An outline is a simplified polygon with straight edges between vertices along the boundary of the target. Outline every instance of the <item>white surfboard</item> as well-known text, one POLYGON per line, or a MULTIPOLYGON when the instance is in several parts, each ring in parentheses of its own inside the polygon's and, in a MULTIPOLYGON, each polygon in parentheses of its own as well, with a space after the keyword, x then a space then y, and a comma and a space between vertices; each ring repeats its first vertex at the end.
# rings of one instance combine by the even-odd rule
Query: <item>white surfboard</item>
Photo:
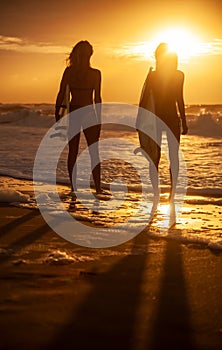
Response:
POLYGON ((140 147, 136 148, 134 152, 136 154, 140 151, 149 160, 156 161, 158 154, 158 146, 155 141, 157 138, 157 129, 155 111, 155 104, 151 87, 149 90, 148 82, 148 78, 153 68, 151 68, 145 81, 142 91, 140 99, 139 108, 137 116, 136 125, 136 129, 138 130, 138 134, 140 143, 140 147), (145 91, 148 92, 147 96, 144 96, 145 91))

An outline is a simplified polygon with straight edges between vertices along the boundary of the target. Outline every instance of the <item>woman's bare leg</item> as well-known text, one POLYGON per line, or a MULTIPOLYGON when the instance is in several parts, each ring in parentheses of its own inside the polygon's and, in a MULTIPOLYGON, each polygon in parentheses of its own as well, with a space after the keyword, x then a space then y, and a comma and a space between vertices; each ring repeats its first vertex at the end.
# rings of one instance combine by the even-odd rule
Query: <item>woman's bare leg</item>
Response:
POLYGON ((175 128, 174 133, 170 132, 171 133, 167 133, 168 147, 169 152, 170 168, 170 179, 171 187, 170 191, 169 200, 173 202, 175 196, 178 178, 179 170, 179 153, 180 133, 180 128, 178 124, 178 128, 175 128))
POLYGON ((76 177, 77 169, 75 165, 78 153, 79 143, 80 137, 80 133, 79 133, 73 137, 69 142, 69 149, 67 165, 68 165, 68 170, 71 186, 71 191, 75 191, 77 190, 76 185, 76 177))
POLYGON ((98 145, 99 137, 98 128, 95 124, 95 126, 85 129, 84 132, 89 148, 89 150, 91 161, 91 165, 92 173, 96 191, 97 193, 101 193, 102 192, 101 187, 101 168, 99 154, 99 150, 98 145))

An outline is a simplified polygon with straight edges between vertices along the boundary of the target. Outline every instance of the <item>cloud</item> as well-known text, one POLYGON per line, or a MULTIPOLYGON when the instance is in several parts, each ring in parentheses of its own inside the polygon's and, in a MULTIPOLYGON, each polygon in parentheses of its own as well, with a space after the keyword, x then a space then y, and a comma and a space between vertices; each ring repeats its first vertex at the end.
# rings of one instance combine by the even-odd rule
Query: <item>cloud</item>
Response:
MULTIPOLYGON (((114 57, 119 58, 129 58, 135 60, 142 61, 149 60, 154 61, 154 51, 157 45, 151 42, 147 42, 143 41, 143 42, 133 42, 122 45, 123 46, 114 47, 108 50, 114 57)), ((197 44, 194 49, 193 47, 193 51, 189 52, 189 57, 200 56, 205 56, 222 55, 222 39, 215 39, 210 42, 201 42, 197 44)))
POLYGON ((133 60, 143 61, 149 59, 149 58, 153 59, 154 55, 153 54, 154 50, 152 46, 153 45, 148 42, 130 42, 117 47, 112 46, 106 49, 107 54, 111 55, 112 58, 118 58, 120 59, 129 58, 133 60))
POLYGON ((38 42, 33 43, 29 41, 22 38, 5 36, 1 35, 0 36, 0 50, 14 51, 24 53, 35 53, 56 54, 60 53, 64 54, 69 52, 71 48, 69 46, 65 46, 53 45, 52 43, 48 43, 38 42))
MULTIPOLYGON (((70 52, 71 48, 70 46, 60 45, 55 45, 51 43, 45 42, 31 42, 23 38, 0 35, 0 50, 4 50, 25 53, 57 54, 62 54, 70 52)), ((152 42, 142 41, 140 42, 129 42, 122 45, 116 46, 109 46, 103 47, 104 53, 108 54, 111 58, 116 59, 130 59, 140 61, 154 61, 154 51, 157 43, 152 42)), ((216 38, 209 42, 198 42, 195 46, 191 51, 188 56, 191 58, 197 56, 222 55, 222 39, 216 38)))
POLYGON ((201 53, 207 55, 222 55, 222 39, 215 39, 211 42, 201 43, 200 46, 201 53))

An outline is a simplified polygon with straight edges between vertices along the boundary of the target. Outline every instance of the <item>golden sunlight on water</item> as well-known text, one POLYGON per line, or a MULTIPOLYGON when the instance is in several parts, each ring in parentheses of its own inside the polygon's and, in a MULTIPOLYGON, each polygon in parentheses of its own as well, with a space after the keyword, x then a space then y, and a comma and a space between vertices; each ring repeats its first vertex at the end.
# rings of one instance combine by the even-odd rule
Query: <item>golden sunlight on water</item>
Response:
POLYGON ((166 231, 165 230, 170 228, 176 224, 177 217, 176 216, 176 212, 178 209, 175 205, 174 203, 164 203, 160 202, 158 205, 157 210, 157 212, 152 221, 152 226, 153 228, 157 228, 161 231, 162 230, 166 231))

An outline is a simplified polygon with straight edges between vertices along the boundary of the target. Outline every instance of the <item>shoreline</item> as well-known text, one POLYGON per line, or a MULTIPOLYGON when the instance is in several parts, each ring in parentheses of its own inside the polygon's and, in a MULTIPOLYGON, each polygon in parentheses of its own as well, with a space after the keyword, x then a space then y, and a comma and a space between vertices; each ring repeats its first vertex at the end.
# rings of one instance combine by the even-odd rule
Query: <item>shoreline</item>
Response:
MULTIPOLYGON (((220 197, 208 197, 197 195, 191 196, 186 194, 184 202, 177 217, 175 226, 170 227, 171 215, 169 205, 166 197, 167 192, 163 191, 157 214, 151 224, 147 221, 147 226, 145 232, 149 230, 149 235, 154 238, 159 238, 165 240, 175 240, 184 244, 193 244, 203 246, 215 250, 222 251, 222 238, 221 234, 222 230, 221 205, 222 202, 220 197)), ((0 203, 0 209, 7 207, 9 212, 12 207, 33 210, 38 210, 34 195, 33 183, 29 180, 23 179, 16 179, 12 177, 4 177, 0 176, 0 179, 3 184, 5 180, 8 186, 2 189, 12 191, 12 200, 9 195, 9 201, 18 203, 0 203), (18 197, 27 196, 27 201, 25 197, 20 204, 15 197, 13 201, 13 193, 16 194, 16 191, 20 191, 18 197)), ((79 218, 76 220, 85 221, 85 216, 89 214, 89 222, 93 223, 96 219, 95 215, 86 212, 77 205, 76 208, 76 215, 71 208, 71 215, 79 218), (81 215, 83 216, 81 220, 81 215)), ((125 215, 125 220, 128 220, 127 211, 132 210, 131 203, 138 199, 134 198, 134 193, 125 203, 125 214, 122 211, 120 215, 125 215)), ((57 184, 59 194, 68 194, 69 190, 69 186, 62 184, 57 184)), ((61 200, 64 206, 64 210, 69 210, 70 202, 69 197, 61 200)), ((100 223, 101 227, 106 227, 106 222, 105 217, 100 223)), ((107 219, 116 221, 115 217, 111 216, 107 219)))
MULTIPOLYGON (((170 228, 166 231, 173 234, 164 234, 160 229, 158 235, 155 225, 153 229, 152 224, 148 225, 138 236, 143 235, 147 235, 148 239, 158 243, 165 243, 175 241, 179 244, 186 246, 187 248, 204 250, 206 249, 214 254, 218 255, 222 255, 222 248, 221 244, 210 244, 204 240, 194 239, 189 239, 185 236, 176 235, 176 231, 182 231, 174 227, 170 228)), ((23 217, 23 211, 26 217, 26 212, 30 212, 30 217, 38 215, 42 216, 38 208, 32 208, 20 207, 16 205, 12 204, 4 203, 0 203, 0 216, 2 219, 8 218, 14 218, 14 216, 11 216, 10 213, 12 211, 18 212, 19 217, 23 217)), ((49 227, 49 228, 55 235, 72 245, 78 246, 80 250, 89 250, 87 249, 98 250, 117 249, 124 244, 127 244, 134 239, 129 240, 124 243, 109 247, 101 248, 96 248, 85 247, 68 241, 61 237, 49 227)), ((5 249, 2 245, 1 239, 0 239, 0 255, 7 255, 7 251, 5 252, 1 249, 5 249)), ((42 217, 43 223, 44 221, 46 226, 47 224, 42 217)), ((0 225, 0 230, 2 230, 2 225, 0 225)), ((2 232, 7 232, 4 228, 2 232)))
MULTIPOLYGON (((28 193, 33 193, 33 179, 21 176, 18 176, 14 177, 13 175, 9 175, 2 173, 0 173, 0 182, 2 178, 3 179, 7 179, 12 184, 8 183, 13 187, 16 186, 16 181, 18 186, 20 186, 22 181, 24 184, 22 191, 24 191, 28 193), (28 187, 28 189, 24 189, 24 187, 28 187)), ((217 188, 209 188, 205 190, 200 189, 196 188, 195 189, 191 188, 188 188, 185 197, 201 197, 216 198, 221 198, 222 201, 222 189, 219 193, 217 188)), ((57 181, 57 185, 61 187, 61 189, 65 189, 69 188, 69 180, 66 181, 68 182, 57 181)), ((166 185, 161 187, 161 194, 169 193, 169 187, 166 185)), ((109 188, 108 184, 103 184, 104 189, 105 188, 109 188)), ((137 192, 137 188, 133 189, 132 187, 131 189, 132 191, 137 192)), ((50 182, 45 182, 46 185, 52 183, 50 182)), ((93 188, 93 181, 91 184, 93 188)), ((180 193, 179 190, 178 193, 180 193)))

